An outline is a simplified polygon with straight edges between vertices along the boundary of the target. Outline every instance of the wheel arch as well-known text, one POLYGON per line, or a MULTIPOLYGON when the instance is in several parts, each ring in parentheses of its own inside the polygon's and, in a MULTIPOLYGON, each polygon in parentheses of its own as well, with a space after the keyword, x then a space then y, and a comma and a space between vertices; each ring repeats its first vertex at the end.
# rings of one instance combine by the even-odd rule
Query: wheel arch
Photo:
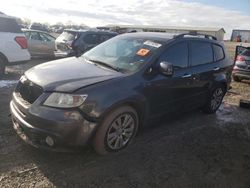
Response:
POLYGON ((110 113, 114 110, 120 107, 124 106, 128 106, 133 108, 137 113, 139 120, 139 129, 143 125, 145 121, 146 107, 145 103, 143 101, 139 101, 134 99, 129 99, 131 100, 122 101, 114 104, 107 109, 106 108, 105 112, 101 115, 100 120, 101 121, 110 113))

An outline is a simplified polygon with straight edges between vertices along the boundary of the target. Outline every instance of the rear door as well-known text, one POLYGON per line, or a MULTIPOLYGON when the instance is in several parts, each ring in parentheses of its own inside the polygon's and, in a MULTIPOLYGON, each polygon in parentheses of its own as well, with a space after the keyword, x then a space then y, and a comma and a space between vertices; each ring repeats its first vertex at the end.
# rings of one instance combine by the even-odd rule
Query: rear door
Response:
POLYGON ((26 35, 28 38, 27 37, 28 41, 28 48, 31 54, 31 56, 40 56, 44 54, 45 52, 44 48, 44 44, 42 42, 42 38, 40 36, 39 32, 33 31, 28 31, 30 32, 26 32, 26 35))
POLYGON ((44 55, 51 56, 55 55, 54 54, 55 48, 55 38, 45 33, 39 33, 42 41, 42 43, 44 55))
POLYGON ((192 68, 191 74, 193 75, 192 83, 193 89, 191 100, 192 100, 195 106, 199 106, 205 103, 207 99, 209 88, 209 86, 213 84, 214 81, 215 83, 216 74, 219 74, 222 70, 220 66, 220 60, 219 58, 217 62, 215 59, 216 58, 213 52, 214 50, 213 48, 217 48, 217 47, 222 50, 222 54, 220 54, 221 58, 225 58, 225 54, 223 53, 223 49, 219 46, 215 45, 214 47, 212 43, 205 41, 194 40, 189 42, 190 52, 190 65, 192 68))

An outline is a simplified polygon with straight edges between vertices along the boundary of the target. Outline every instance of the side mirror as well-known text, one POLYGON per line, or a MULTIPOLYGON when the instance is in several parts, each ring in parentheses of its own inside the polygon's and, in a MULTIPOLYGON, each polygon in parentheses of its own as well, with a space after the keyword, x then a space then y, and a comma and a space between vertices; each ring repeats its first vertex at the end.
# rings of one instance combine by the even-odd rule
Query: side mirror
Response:
POLYGON ((160 63, 160 68, 159 68, 161 73, 166 76, 172 76, 173 74, 173 65, 172 64, 165 61, 164 61, 160 63))

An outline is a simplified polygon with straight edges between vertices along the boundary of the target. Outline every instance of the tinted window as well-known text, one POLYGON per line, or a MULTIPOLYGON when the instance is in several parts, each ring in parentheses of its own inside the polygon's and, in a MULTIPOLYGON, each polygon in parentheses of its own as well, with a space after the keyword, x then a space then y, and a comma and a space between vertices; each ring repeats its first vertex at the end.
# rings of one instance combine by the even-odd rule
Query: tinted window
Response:
POLYGON ((240 54, 246 56, 250 56, 250 49, 247 49, 245 50, 240 54))
POLYGON ((0 17, 0 32, 7 32, 18 33, 22 33, 21 29, 20 27, 14 19, 0 17))
POLYGON ((192 66, 194 66, 208 63, 213 62, 213 53, 212 48, 210 43, 202 42, 192 42, 191 45, 191 62, 192 66))
POLYGON ((213 45, 214 53, 216 62, 217 61, 224 59, 224 53, 223 48, 217 45, 213 45))
POLYGON ((107 35, 103 34, 105 35, 100 35, 99 41, 100 43, 105 41, 111 38, 113 36, 109 35, 107 35))
POLYGON ((89 34, 87 35, 83 38, 84 42, 88 43, 89 44, 97 44, 99 40, 97 39, 99 38, 98 35, 94 34, 89 34))
POLYGON ((167 50, 160 59, 160 61, 166 61, 173 64, 174 68, 175 69, 186 68, 188 65, 188 47, 187 43, 186 43, 182 42, 184 43, 179 43, 172 46, 167 49, 167 50))

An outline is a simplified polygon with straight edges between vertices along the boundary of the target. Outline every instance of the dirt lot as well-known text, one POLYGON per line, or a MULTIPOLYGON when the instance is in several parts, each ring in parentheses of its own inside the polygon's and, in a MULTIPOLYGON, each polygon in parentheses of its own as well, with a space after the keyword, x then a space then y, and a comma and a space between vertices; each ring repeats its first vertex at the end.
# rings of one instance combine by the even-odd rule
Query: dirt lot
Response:
POLYGON ((150 127, 143 129, 138 136, 133 144, 126 150, 120 153, 104 156, 99 156, 90 148, 84 148, 80 151, 75 153, 56 153, 38 150, 31 147, 23 143, 16 135, 12 128, 9 113, 9 102, 16 80, 23 71, 29 67, 42 62, 37 60, 25 65, 8 69, 9 74, 5 76, 5 81, 0 81, 0 187, 109 187, 178 187, 192 188, 225 187, 249 188, 250 182, 250 110, 238 108, 238 103, 240 98, 250 99, 250 82, 236 83, 232 83, 233 88, 226 96, 223 104, 219 110, 215 115, 206 115, 197 110, 171 119, 167 118, 152 123, 150 127))

